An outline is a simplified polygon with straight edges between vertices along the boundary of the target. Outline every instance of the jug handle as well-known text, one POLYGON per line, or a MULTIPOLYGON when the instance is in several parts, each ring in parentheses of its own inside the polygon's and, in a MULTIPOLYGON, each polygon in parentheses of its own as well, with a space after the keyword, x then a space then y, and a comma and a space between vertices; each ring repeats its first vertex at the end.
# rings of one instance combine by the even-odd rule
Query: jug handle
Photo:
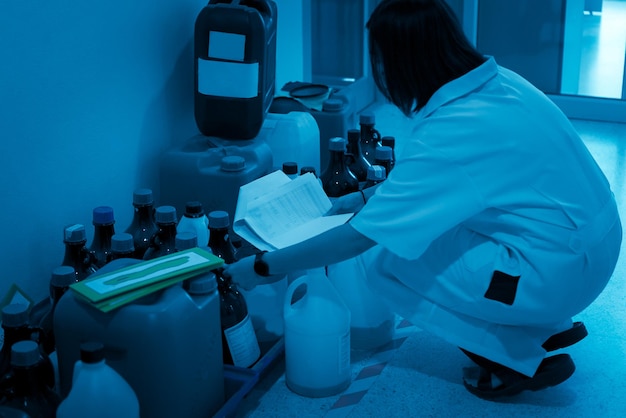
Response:
POLYGON ((308 286, 310 286, 310 278, 308 274, 305 274, 292 282, 289 286, 286 293, 284 301, 284 314, 286 314, 289 310, 293 309, 292 300, 294 293, 300 286, 307 285, 307 290, 303 297, 305 297, 308 292, 308 286))

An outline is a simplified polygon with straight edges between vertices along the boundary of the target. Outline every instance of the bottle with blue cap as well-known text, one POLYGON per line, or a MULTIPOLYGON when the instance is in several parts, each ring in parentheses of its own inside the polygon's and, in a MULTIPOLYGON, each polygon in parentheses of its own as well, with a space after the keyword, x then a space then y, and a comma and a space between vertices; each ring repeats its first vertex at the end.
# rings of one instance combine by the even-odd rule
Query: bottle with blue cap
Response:
POLYGON ((152 238, 150 246, 144 255, 143 260, 149 260, 176 252, 176 248, 175 248, 177 229, 177 218, 176 209, 172 206, 164 205, 157 208, 155 214, 155 220, 158 227, 158 231, 152 238))
POLYGON ((106 206, 100 206, 93 209, 92 214, 92 222, 94 226, 94 234, 92 242, 88 249, 94 254, 96 267, 100 268, 106 264, 111 252, 111 239, 115 232, 114 226, 115 222, 114 211, 112 207, 106 206))
POLYGON ((95 263, 95 258, 94 254, 90 252, 86 246, 87 241, 85 227, 81 224, 75 224, 64 227, 64 237, 63 241, 65 246, 65 250, 63 259, 61 265, 69 266, 74 268, 76 277, 76 282, 83 280, 95 272, 98 268, 95 263))
POLYGON ((133 199, 134 215, 131 223, 125 231, 133 236, 135 253, 133 258, 142 259, 149 246, 152 238, 158 230, 155 220, 155 213, 153 194, 152 190, 148 188, 138 188, 133 193, 133 199))
POLYGON ((387 146, 380 146, 376 148, 375 155, 375 159, 374 164, 379 165, 384 167, 386 172, 386 176, 388 176, 390 172, 393 168, 393 151, 391 147, 387 146))
POLYGON ((41 373, 43 360, 37 342, 27 340, 17 342, 11 346, 11 371, 8 377, 10 381, 10 391, 6 394, 6 398, 2 403, 5 407, 25 412, 29 417, 48 418, 54 418, 61 398, 47 385, 44 377, 41 373))

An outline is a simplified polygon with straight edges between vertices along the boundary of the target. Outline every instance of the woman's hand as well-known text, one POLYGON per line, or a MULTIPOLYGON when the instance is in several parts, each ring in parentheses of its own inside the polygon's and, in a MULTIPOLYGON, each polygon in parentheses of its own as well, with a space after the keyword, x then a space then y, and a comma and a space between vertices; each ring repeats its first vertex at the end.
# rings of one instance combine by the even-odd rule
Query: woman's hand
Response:
POLYGON ((355 213, 362 209, 365 204, 364 196, 363 196, 362 192, 353 192, 335 199, 334 198, 333 205, 326 215, 332 215, 348 213, 355 213))
POLYGON ((251 290, 258 284, 260 284, 262 277, 257 275, 254 270, 254 264, 255 256, 253 255, 241 259, 234 263, 224 265, 224 270, 222 274, 231 278, 233 283, 237 285, 237 287, 247 290, 251 290))

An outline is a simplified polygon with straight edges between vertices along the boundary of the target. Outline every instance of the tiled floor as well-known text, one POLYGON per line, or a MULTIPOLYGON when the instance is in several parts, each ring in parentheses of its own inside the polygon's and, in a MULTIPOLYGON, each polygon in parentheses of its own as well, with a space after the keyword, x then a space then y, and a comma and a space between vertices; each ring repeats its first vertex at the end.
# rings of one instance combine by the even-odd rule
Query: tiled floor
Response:
MULTIPOLYGON (((457 348, 399 319, 393 344, 371 353, 352 352, 352 384, 343 394, 326 398, 312 399, 293 394, 285 385, 284 362, 279 362, 243 401, 238 410, 238 417, 521 417, 622 417, 626 411, 626 267, 623 256, 611 281, 602 295, 586 310, 575 319, 585 321, 590 334, 586 339, 565 351, 571 354, 577 366, 577 371, 569 380, 558 386, 538 392, 526 392, 509 401, 495 403, 481 400, 468 393, 462 385, 461 369, 471 363, 457 348)), ((626 219, 626 191, 623 186, 626 179, 626 125, 581 121, 572 121, 606 174, 618 199, 621 210, 622 219, 626 219)), ((394 109, 388 106, 377 108, 377 127, 386 134, 393 135, 402 131, 402 120, 394 109)))

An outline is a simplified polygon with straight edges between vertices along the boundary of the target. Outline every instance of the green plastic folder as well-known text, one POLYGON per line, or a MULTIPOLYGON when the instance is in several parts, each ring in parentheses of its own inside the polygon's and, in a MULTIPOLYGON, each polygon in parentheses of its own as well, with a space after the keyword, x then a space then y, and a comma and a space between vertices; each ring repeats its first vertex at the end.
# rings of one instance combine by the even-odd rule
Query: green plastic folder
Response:
POLYGON ((198 247, 186 250, 139 263, 114 271, 84 280, 70 286, 77 296, 84 301, 105 312, 115 309, 131 302, 141 297, 186 279, 215 269, 223 265, 224 260, 198 247))

